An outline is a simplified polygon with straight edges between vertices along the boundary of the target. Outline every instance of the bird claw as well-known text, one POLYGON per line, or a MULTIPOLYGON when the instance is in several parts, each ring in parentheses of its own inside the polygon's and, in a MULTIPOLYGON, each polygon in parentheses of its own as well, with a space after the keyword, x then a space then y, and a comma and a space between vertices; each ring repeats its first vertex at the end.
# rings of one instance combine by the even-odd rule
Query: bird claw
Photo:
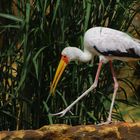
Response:
POLYGON ((61 118, 64 114, 62 110, 61 112, 60 112, 53 114, 48 114, 52 116, 58 116, 59 114, 61 118))
MULTIPOLYGON (((69 111, 67 110, 63 110, 63 111, 53 114, 49 114, 52 116, 58 116, 62 117, 69 111)), ((69 112, 73 115, 73 114, 70 110, 69 112)))
POLYGON ((103 125, 110 124, 113 122, 109 120, 105 121, 107 122, 102 122, 98 124, 99 126, 103 125))

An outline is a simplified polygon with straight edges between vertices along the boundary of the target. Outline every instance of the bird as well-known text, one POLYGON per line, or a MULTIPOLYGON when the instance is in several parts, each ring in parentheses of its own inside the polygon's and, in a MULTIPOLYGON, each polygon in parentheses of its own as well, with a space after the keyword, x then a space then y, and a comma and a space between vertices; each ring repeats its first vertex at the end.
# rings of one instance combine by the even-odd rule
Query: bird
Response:
POLYGON ((131 36, 124 32, 114 29, 107 27, 103 27, 99 26, 101 27, 93 27, 87 30, 84 35, 84 41, 83 43, 84 47, 83 51, 80 49, 76 47, 70 47, 70 46, 63 49, 61 53, 61 59, 60 61, 50 88, 50 92, 53 96, 54 95, 58 82, 66 66, 72 61, 78 60, 79 61, 84 62, 88 62, 93 59, 94 55, 99 57, 99 61, 97 70, 93 84, 83 93, 71 104, 65 109, 63 111, 50 115, 56 116, 58 115, 62 117, 63 116, 80 100, 97 87, 98 83, 98 81, 101 69, 103 64, 107 63, 111 64, 110 65, 112 76, 112 78, 114 82, 114 89, 112 97, 112 99, 109 111, 107 120, 101 124, 108 124, 112 122, 112 112, 115 100, 115 99, 119 86, 114 69, 112 64, 114 60, 119 60, 128 62, 131 61, 136 61, 140 60, 140 40, 137 39, 131 36))

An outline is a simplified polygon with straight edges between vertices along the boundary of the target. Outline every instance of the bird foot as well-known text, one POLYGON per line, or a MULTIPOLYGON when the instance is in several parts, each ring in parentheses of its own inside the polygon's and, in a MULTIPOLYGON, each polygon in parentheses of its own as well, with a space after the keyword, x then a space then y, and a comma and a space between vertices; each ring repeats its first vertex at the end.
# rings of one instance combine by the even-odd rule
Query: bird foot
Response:
POLYGON ((107 122, 102 122, 98 124, 99 126, 102 125, 111 124, 113 122, 110 120, 105 121, 107 122))
POLYGON ((74 114, 70 111, 68 110, 64 110, 62 111, 54 114, 50 114, 48 115, 54 116, 58 116, 62 117, 68 112, 69 112, 73 115, 74 114))

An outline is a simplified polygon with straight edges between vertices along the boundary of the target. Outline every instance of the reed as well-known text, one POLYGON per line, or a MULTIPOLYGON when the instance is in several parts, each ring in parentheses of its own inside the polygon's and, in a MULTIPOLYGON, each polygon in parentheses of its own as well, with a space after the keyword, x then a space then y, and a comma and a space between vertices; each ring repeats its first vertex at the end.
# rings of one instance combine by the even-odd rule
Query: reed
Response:
MULTIPOLYGON (((101 73, 98 89, 79 102, 71 111, 75 114, 73 116, 69 113, 63 118, 49 116, 49 113, 57 112, 63 109, 72 102, 92 84, 97 69, 98 59, 95 57, 93 62, 88 64, 79 64, 74 62, 70 64, 57 88, 56 94, 53 98, 49 92, 50 85, 57 67, 60 56, 61 50, 68 45, 76 46, 82 49, 83 47, 83 36, 85 31, 89 28, 95 26, 105 26, 121 30, 127 32, 133 18, 137 12, 130 7, 134 4, 134 0, 100 0, 96 1, 88 0, 68 0, 70 1, 62 0, 14 0, 10 1, 0 0, 0 35, 1 39, 0 54, 0 98, 0 130, 6 130, 39 128, 41 126, 45 124, 60 123, 65 123, 74 125, 79 124, 83 124, 98 123, 107 118, 107 116, 111 100, 112 89, 112 80, 106 64, 101 73)), ((114 105, 116 110, 113 114, 113 118, 119 120, 123 120, 123 118, 119 111, 117 104, 114 105)), ((118 62, 114 64, 118 71, 124 64, 118 62)), ((121 89, 126 97, 122 102, 128 103, 127 100, 127 95, 124 88, 121 89)), ((128 86, 133 86, 127 79, 128 86)))

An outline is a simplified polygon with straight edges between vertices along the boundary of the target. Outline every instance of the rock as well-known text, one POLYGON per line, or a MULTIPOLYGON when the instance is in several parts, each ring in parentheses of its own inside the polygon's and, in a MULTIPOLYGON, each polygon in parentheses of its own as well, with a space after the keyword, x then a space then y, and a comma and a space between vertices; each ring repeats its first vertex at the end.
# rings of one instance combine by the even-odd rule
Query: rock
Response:
POLYGON ((3 140, 9 140, 18 139, 18 140, 22 139, 41 140, 139 140, 140 138, 140 122, 136 123, 126 123, 118 122, 120 123, 115 123, 104 125, 86 125, 72 126, 64 124, 58 124, 48 125, 44 126, 37 130, 29 130, 9 131, 1 131, 0 135, 0 139, 3 140))

